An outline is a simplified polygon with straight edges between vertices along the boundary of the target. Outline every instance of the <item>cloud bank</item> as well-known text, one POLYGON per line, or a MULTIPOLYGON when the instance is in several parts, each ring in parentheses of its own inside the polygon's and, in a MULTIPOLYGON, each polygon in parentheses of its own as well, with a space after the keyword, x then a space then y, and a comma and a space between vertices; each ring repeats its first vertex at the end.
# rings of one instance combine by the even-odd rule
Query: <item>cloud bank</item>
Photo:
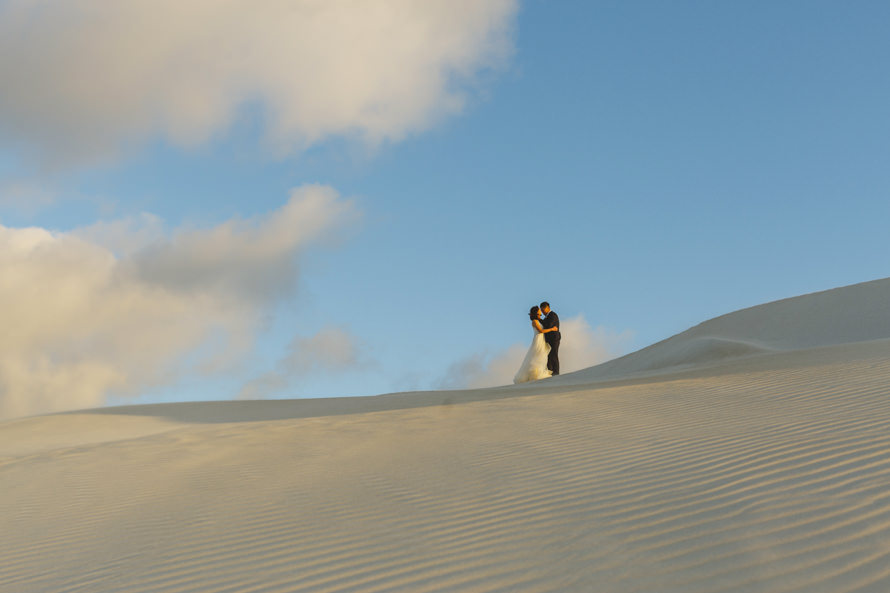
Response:
POLYGON ((166 234, 159 219, 147 215, 137 220, 117 221, 59 234, 42 228, 0 228, 0 309, 5 317, 0 339, 0 418, 103 405, 107 395, 131 395, 146 387, 171 381, 181 372, 225 366, 248 350, 254 332, 267 306, 296 289, 298 256, 307 245, 316 243, 357 218, 357 207, 326 186, 304 186, 293 191, 287 204, 263 217, 231 220, 210 229, 181 229, 166 234))
POLYGON ((246 384, 238 395, 242 399, 261 399, 285 390, 301 377, 311 374, 336 374, 369 368, 377 364, 370 356, 366 345, 343 327, 327 327, 308 337, 296 336, 289 345, 287 354, 277 364, 274 370, 267 372, 246 384))
MULTIPOLYGON (((561 374, 588 368, 624 354, 633 336, 629 331, 617 333, 609 331, 601 327, 591 328, 583 315, 561 321, 560 332, 562 336, 559 353, 561 374)), ((480 353, 456 362, 450 366, 446 373, 436 384, 434 388, 447 389, 481 388, 512 384, 514 376, 523 361, 529 343, 513 345, 501 352, 494 354, 480 353)))
POLYGON ((332 135, 356 136, 370 143, 400 139, 462 109, 481 72, 502 66, 513 52, 512 29, 518 0, 265 0, 259 3, 248 0, 10 0, 0 3, 0 134, 46 159, 63 162, 113 157, 119 151, 159 137, 185 147, 200 144, 230 128, 247 105, 261 108, 268 141, 279 153, 301 149, 332 135))

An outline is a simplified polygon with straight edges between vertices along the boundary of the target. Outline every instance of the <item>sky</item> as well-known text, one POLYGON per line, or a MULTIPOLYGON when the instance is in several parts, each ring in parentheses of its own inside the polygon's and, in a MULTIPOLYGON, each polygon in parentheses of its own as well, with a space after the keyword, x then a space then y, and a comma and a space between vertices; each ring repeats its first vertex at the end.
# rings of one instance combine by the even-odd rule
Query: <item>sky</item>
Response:
POLYGON ((574 371, 652 344, 710 318, 764 302, 888 276, 890 201, 890 4, 869 0, 852 7, 835 2, 625 2, 478 0, 286 1, 0 0, 0 305, 6 330, 0 340, 0 418, 96 406, 174 401, 344 396, 508 384, 531 338, 527 309, 547 299, 563 320, 562 367, 574 371))

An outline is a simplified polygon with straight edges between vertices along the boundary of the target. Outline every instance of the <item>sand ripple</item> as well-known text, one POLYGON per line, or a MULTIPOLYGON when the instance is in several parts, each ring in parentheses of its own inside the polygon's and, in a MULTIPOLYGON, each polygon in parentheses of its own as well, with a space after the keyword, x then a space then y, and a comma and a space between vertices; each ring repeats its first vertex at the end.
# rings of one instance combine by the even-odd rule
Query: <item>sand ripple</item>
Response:
POLYGON ((536 391, 489 392, 452 405, 390 406, 378 411, 316 408, 304 417, 242 422, 217 418, 214 423, 90 413, 29 419, 32 442, 45 429, 52 447, 18 449, 0 437, 5 456, 0 469, 0 592, 380 592, 540 592, 544 591, 791 592, 890 591, 890 344, 881 341, 821 349, 767 354, 708 369, 583 387, 539 383, 536 391), (115 438, 76 442, 49 439, 65 419, 115 438), (147 423, 132 439, 110 430, 117 421, 147 423))

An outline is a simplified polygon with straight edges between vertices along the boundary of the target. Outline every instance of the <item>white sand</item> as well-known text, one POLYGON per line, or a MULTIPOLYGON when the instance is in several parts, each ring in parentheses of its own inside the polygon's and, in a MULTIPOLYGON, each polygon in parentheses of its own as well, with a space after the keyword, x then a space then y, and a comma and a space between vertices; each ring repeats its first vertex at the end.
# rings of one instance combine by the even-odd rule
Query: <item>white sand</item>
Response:
POLYGON ((0 592, 69 592, 502 591, 803 592, 890 591, 890 279, 756 307, 713 320, 650 348, 600 367, 531 385, 466 392, 444 392, 330 400, 200 403, 121 408, 29 418, 0 424, 0 592))

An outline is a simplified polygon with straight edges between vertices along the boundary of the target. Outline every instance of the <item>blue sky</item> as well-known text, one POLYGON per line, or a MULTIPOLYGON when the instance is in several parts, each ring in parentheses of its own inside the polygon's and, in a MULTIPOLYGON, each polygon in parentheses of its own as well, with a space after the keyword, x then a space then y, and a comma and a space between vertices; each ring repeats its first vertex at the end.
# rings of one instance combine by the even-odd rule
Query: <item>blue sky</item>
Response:
POLYGON ((620 352, 641 348, 716 315, 775 299, 887 276, 890 163, 890 5, 879 1, 845 5, 834 2, 525 2, 502 10, 508 53, 456 83, 468 99, 459 110, 429 118, 408 133, 368 143, 351 132, 331 131, 302 149, 274 152, 264 145, 263 136, 276 122, 258 105, 241 106, 235 119, 185 147, 158 129, 97 162, 53 165, 28 156, 34 145, 27 129, 0 125, 0 182, 27 178, 28 188, 43 188, 52 197, 38 204, 23 198, 0 200, 0 223, 8 228, 39 227, 62 233, 97 223, 152 213, 168 229, 211 227, 236 217, 261 217, 280 208, 293 188, 315 183, 333 188, 361 213, 334 241, 301 248, 295 291, 263 301, 249 344, 225 369, 207 372, 189 368, 138 383, 122 398, 112 387, 102 392, 110 403, 231 398, 251 379, 274 370, 292 341, 335 327, 349 334, 357 358, 346 365, 299 367, 285 387, 265 393, 269 397, 357 395, 436 386, 469 359, 484 364, 530 338, 525 312, 544 298, 566 319, 580 316, 609 336, 625 332, 620 352))

